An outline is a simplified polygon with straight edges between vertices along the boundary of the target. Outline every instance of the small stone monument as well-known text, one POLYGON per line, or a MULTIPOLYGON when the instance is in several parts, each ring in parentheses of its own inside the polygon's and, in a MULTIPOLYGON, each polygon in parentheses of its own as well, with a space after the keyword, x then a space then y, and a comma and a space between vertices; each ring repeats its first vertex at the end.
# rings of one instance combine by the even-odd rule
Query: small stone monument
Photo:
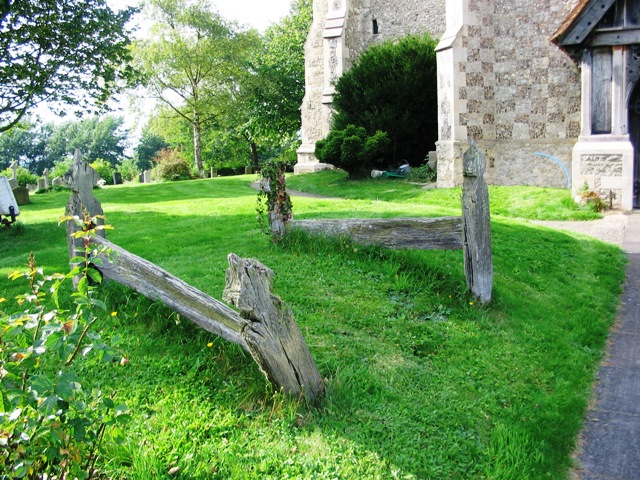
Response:
POLYGON ((145 174, 141 173, 138 175, 138 179, 139 183, 144 183, 144 175, 145 174))
POLYGON ((145 170, 144 173, 144 183, 152 183, 151 170, 145 170))
POLYGON ((62 177, 55 177, 52 181, 52 185, 55 186, 63 186, 64 184, 62 177))
POLYGON ((213 167, 211 167, 210 170, 210 177, 213 178, 217 177, 217 168, 213 167))
POLYGON ((43 190, 46 189, 46 183, 44 178, 39 178, 38 181, 38 185, 37 189, 39 190, 43 190))
POLYGON ((252 167, 250 166, 246 166, 245 169, 245 174, 250 174, 254 173, 252 171, 252 167))
POLYGON ((25 205, 30 203, 29 192, 28 188, 19 186, 12 190, 16 201, 19 206, 25 205))
POLYGON ((113 184, 115 185, 119 185, 123 183, 122 176, 123 175, 119 172, 114 172, 113 175, 113 184))
POLYGON ((47 190, 50 186, 49 171, 49 170, 50 169, 44 169, 43 173, 43 177, 45 181, 45 187, 47 190))
POLYGON ((10 167, 12 170, 12 177, 13 178, 9 179, 9 184, 12 189, 15 188, 19 187, 18 180, 18 174, 17 176, 18 165, 16 161, 13 161, 10 167))

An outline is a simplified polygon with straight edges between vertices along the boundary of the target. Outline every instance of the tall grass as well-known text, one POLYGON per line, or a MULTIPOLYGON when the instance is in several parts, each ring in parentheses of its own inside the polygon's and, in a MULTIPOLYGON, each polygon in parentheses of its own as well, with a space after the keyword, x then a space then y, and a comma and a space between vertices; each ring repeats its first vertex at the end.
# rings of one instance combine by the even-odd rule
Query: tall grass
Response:
MULTIPOLYGON (((116 341, 130 363, 109 368, 89 364, 86 368, 97 389, 117 391, 118 401, 130 406, 133 416, 123 443, 104 452, 99 466, 106 478, 274 478, 369 478, 482 479, 564 478, 589 397, 590 388, 615 311, 623 277, 624 259, 619 249, 592 239, 546 229, 509 216, 535 211, 534 218, 582 216, 561 209, 563 191, 536 189, 492 190, 505 197, 491 210, 503 212, 492 220, 495 280, 495 300, 486 308, 476 304, 466 292, 460 251, 395 251, 359 246, 343 239, 321 239, 294 232, 283 244, 273 245, 260 233, 255 218, 256 192, 249 188, 250 176, 153 185, 119 186, 96 191, 114 231, 108 237, 117 244, 156 263, 214 297, 221 298, 228 252, 258 259, 275 271, 274 291, 290 305, 327 383, 327 395, 315 406, 276 393, 241 349, 200 330, 168 309, 114 283, 104 288, 110 310, 118 313, 103 320, 102 335, 116 341)), ((345 192, 333 187, 332 173, 291 178, 318 193, 343 198, 293 198, 295 218, 459 215, 459 190, 424 191, 419 187, 400 183, 346 182, 345 192)), ((55 226, 67 197, 62 193, 33 196, 33 204, 22 208, 22 228, 14 233, 0 231, 0 297, 10 298, 24 290, 6 279, 7 273, 23 264, 30 249, 47 272, 65 270, 67 261, 64 228, 55 226)))

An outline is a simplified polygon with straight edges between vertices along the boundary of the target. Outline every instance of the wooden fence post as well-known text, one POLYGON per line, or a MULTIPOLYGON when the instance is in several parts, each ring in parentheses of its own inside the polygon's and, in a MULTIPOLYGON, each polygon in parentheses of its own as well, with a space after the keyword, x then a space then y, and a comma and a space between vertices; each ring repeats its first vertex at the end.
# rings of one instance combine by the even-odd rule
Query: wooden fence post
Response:
POLYGON ((468 287, 481 303, 487 303, 491 301, 493 278, 490 215, 488 188, 483 177, 486 167, 486 159, 484 154, 479 150, 475 141, 471 140, 470 147, 463 156, 463 192, 462 197, 464 268, 468 287))
POLYGON ((320 396, 324 391, 324 383, 290 308, 278 297, 271 293, 274 272, 254 259, 243 259, 234 254, 228 254, 229 268, 226 274, 226 285, 223 295, 223 300, 237 307, 242 317, 250 321, 242 331, 242 336, 256 362, 264 373, 274 384, 282 387, 284 391, 293 395, 303 395, 312 400, 320 396))

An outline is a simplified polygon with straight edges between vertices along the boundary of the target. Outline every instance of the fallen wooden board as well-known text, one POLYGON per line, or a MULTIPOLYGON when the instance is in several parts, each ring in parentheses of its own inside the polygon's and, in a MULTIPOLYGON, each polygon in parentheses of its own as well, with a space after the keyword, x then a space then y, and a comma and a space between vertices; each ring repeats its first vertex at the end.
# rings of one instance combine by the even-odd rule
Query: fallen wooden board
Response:
POLYGON ((107 247, 111 254, 98 256, 101 260, 96 267, 101 271, 104 277, 130 287, 149 298, 158 300, 206 330, 239 345, 251 355, 267 378, 278 388, 293 396, 304 395, 309 401, 314 401, 324 393, 324 381, 313 359, 306 343, 289 307, 271 292, 273 271, 253 259, 242 259, 233 254, 228 255, 229 267, 226 274, 225 298, 238 307, 240 313, 150 262, 127 251, 102 237, 91 237, 91 243, 107 247))
POLYGON ((462 217, 440 217, 438 218, 399 218, 377 219, 341 219, 297 220, 289 221, 287 225, 291 228, 298 228, 313 234, 322 234, 330 236, 347 236, 357 243, 363 245, 377 245, 392 249, 426 249, 455 250, 462 249, 462 217))

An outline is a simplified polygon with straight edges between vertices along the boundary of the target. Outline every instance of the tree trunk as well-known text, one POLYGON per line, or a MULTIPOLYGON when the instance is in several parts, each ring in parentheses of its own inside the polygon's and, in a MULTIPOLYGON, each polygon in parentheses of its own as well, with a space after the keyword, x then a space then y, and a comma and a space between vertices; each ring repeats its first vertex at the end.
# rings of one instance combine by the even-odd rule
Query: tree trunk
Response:
POLYGON ((483 177, 486 167, 486 159, 484 155, 477 147, 476 142, 470 141, 470 147, 465 153, 463 159, 463 189, 462 200, 463 222, 464 266, 468 288, 481 303, 487 303, 491 301, 493 277, 489 200, 488 189, 483 177))
POLYGON ((204 168, 202 160, 202 146, 201 133, 202 127, 198 110, 194 110, 193 127, 194 156, 195 161, 195 165, 199 172, 201 177, 203 176, 204 172, 204 168))
POLYGON ((253 164, 254 173, 258 172, 259 166, 259 159, 257 150, 257 146, 255 142, 256 141, 250 141, 251 156, 252 166, 253 164))

